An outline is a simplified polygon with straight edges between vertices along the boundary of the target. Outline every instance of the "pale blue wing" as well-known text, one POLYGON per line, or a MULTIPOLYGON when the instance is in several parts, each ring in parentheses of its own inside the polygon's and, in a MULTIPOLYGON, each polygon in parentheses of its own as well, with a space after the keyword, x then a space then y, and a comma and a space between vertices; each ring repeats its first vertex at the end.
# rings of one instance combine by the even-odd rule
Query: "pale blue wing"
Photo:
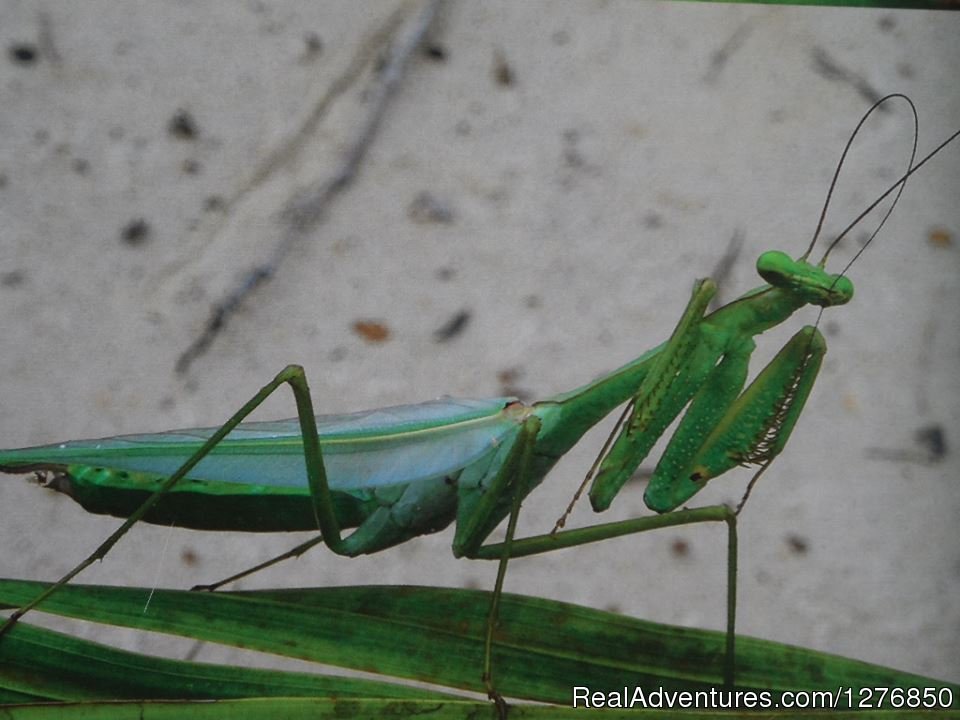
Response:
MULTIPOLYGON (((511 438, 518 425, 518 413, 509 407, 514 398, 472 399, 443 398, 434 401, 342 415, 317 416, 324 463, 331 489, 356 489, 402 483, 450 475, 471 464, 490 449, 511 438)), ((168 475, 176 471, 218 428, 200 428, 149 434, 121 436, 0 452, 0 469, 19 470, 75 464, 168 475)), ((234 430, 188 474, 195 479, 282 487, 306 487, 302 439, 297 419, 278 421, 244 423, 234 430)))

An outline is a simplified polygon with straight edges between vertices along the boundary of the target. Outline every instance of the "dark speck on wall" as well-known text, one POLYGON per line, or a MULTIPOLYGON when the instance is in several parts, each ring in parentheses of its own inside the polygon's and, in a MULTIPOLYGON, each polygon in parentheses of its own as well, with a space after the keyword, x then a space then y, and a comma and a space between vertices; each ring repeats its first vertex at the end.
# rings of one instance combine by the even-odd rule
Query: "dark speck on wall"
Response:
POLYGON ((182 109, 178 109, 173 115, 168 124, 168 131, 170 135, 178 139, 185 140, 194 140, 198 133, 198 128, 196 122, 190 113, 182 109))
POLYGON ((438 43, 428 43, 423 50, 425 56, 430 59, 437 62, 444 62, 447 58, 447 51, 445 47, 438 43))
POLYGON ((21 270, 12 270, 0 273, 0 286, 10 288, 21 286, 24 282, 26 278, 26 274, 21 270))
POLYGON ((8 53, 11 61, 18 65, 27 66, 35 64, 39 57, 37 47, 31 43, 21 42, 12 44, 9 48, 8 53))
POLYGON ((149 237, 150 233, 150 227, 146 220, 142 218, 138 218, 130 221, 121 232, 121 238, 124 244, 131 246, 139 246, 145 243, 149 237))
POLYGON ((323 48, 323 44, 322 40, 318 34, 314 32, 309 32, 304 36, 305 50, 306 58, 311 59, 317 57, 322 53, 323 48))
POLYGON ((494 55, 494 59, 493 74, 495 82, 502 87, 508 87, 514 85, 516 80, 514 71, 510 65, 502 52, 497 51, 494 55))
POLYGON ((799 555, 803 555, 807 553, 809 549, 809 544, 807 540, 801 536, 796 534, 790 534, 784 538, 787 546, 792 553, 799 555))

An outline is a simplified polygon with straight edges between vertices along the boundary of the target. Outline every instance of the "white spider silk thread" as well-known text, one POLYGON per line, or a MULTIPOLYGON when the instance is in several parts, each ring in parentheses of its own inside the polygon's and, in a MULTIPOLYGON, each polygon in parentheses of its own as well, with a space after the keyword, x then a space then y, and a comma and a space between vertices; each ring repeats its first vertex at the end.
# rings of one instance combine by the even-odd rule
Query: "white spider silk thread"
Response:
POLYGON ((154 580, 151 585, 151 589, 141 614, 146 615, 148 609, 157 588, 160 576, 162 571, 174 524, 172 521, 168 528, 157 567, 154 580))

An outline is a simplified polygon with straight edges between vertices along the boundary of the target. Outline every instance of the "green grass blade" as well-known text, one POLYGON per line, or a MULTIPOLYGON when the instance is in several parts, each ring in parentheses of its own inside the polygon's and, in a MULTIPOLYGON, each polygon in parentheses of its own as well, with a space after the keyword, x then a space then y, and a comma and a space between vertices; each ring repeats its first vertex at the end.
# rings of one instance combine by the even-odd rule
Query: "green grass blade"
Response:
MULTIPOLYGON (((726 633, 661 624, 562 602, 505 593, 501 601, 501 620, 494 640, 501 656, 496 662, 501 676, 511 671, 530 677, 542 675, 544 691, 551 691, 556 683, 568 690, 575 684, 615 688, 650 683, 667 688, 700 689, 722 686, 726 633), (528 665, 544 663, 542 674, 528 665)), ((353 587, 236 592, 236 596, 295 604, 314 612, 350 611, 368 618, 386 619, 418 628, 423 632, 468 636, 479 644, 483 636, 490 596, 486 591, 410 586, 363 586, 353 587)), ((951 688, 959 701, 960 684, 940 681, 826 653, 739 635, 737 639, 737 688, 775 691, 802 689, 835 690, 838 685, 849 687, 920 687, 931 684, 951 688)))
POLYGON ((137 699, 207 699, 281 696, 398 699, 450 699, 454 697, 407 686, 362 679, 168 660, 115 649, 60 633, 21 623, 10 635, 0 640, 0 703, 137 699))
MULTIPOLYGON (((360 587, 208 594, 157 590, 145 615, 143 611, 148 589, 69 585, 43 604, 43 611, 90 620, 174 634, 402 678, 482 692, 483 630, 490 597, 487 592, 413 587, 360 587)), ((668 690, 705 690, 722 685, 724 633, 665 626, 559 602, 504 594, 495 642, 494 669, 496 686, 506 696, 568 705, 575 685, 596 690, 621 690, 624 686, 662 687, 668 690)), ((743 637, 738 640, 738 687, 762 690, 835 689, 838 685, 855 687, 949 687, 960 699, 960 686, 804 649, 743 637)), ((0 581, 0 605, 19 606, 47 585, 25 581, 0 581)), ((0 642, 0 661, 7 641, 0 642)))
MULTIPOLYGON (((290 698, 272 698, 204 702, 135 702, 34 706, 3 708, 4 720, 179 720, 184 717, 194 720, 329 720, 400 718, 407 717, 430 720, 497 719, 492 703, 480 701, 374 700, 368 699, 290 698)), ((691 713, 686 711, 593 709, 529 705, 511 705, 509 712, 510 720, 664 720, 734 720, 738 718, 764 720, 926 720, 934 716, 939 720, 959 720, 960 711, 946 711, 933 715, 919 711, 853 711, 837 713, 806 711, 771 713, 703 712, 691 713)))

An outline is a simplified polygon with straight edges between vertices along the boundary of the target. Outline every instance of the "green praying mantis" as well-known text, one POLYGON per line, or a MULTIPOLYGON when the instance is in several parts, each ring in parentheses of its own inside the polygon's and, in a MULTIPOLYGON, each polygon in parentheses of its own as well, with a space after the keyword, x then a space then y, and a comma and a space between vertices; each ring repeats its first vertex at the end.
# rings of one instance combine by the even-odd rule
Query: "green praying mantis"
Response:
MULTIPOLYGON (((453 555, 500 562, 488 626, 484 677, 492 697, 497 698, 489 659, 499 600, 508 560, 659 528, 704 522, 724 522, 728 529, 727 682, 735 681, 736 518, 752 487, 789 440, 819 370, 827 346, 816 325, 802 327, 744 390, 755 337, 783 322, 806 304, 827 308, 849 302, 854 289, 845 272, 830 275, 825 268, 831 249, 862 217, 893 192, 901 193, 907 179, 960 133, 955 133, 915 165, 916 135, 909 170, 833 241, 817 264, 808 262, 831 198, 828 194, 813 242, 798 260, 778 251, 762 253, 756 266, 765 283, 711 313, 706 309, 717 288, 710 279, 696 281, 690 301, 670 338, 627 364, 578 389, 527 405, 513 398, 449 399, 338 416, 316 416, 303 369, 288 365, 220 427, 78 441, 0 452, 0 470, 13 473, 48 473, 50 486, 71 496, 90 512, 126 517, 126 521, 87 558, 51 588, 13 613, 0 630, 1 637, 27 612, 106 553, 139 520, 188 528, 257 531, 320 530, 319 536, 258 567, 205 588, 211 589, 323 542, 336 554, 351 556, 373 553, 454 524, 453 555), (626 409, 566 512, 551 533, 515 538, 520 504, 591 427, 626 403, 626 409), (565 518, 587 484, 593 509, 605 511, 671 423, 684 414, 657 465, 643 499, 657 515, 565 530, 565 518), (741 464, 759 468, 738 508, 715 506, 687 509, 684 505, 712 479, 741 464), (295 398, 297 418, 278 422, 243 422, 272 392, 288 384, 295 398), (485 543, 505 518, 509 522, 503 542, 485 543)), ((871 112, 895 96, 887 96, 870 108, 850 137, 847 149, 871 112)), ((846 153, 845 148, 831 186, 831 194, 846 153)))

